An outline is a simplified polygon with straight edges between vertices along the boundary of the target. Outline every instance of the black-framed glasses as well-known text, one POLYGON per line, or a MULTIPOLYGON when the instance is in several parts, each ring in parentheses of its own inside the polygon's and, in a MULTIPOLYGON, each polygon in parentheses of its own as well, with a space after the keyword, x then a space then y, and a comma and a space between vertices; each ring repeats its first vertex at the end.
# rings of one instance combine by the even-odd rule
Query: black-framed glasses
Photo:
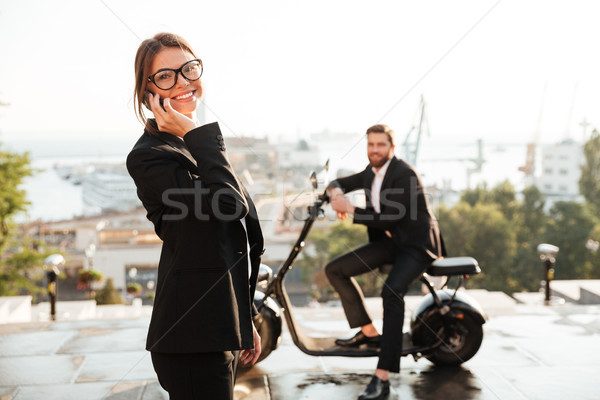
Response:
POLYGON ((177 69, 161 69, 148 77, 148 81, 153 82, 159 89, 168 90, 175 86, 179 72, 187 81, 194 81, 199 80, 203 72, 203 65, 201 59, 194 59, 187 62, 177 69))

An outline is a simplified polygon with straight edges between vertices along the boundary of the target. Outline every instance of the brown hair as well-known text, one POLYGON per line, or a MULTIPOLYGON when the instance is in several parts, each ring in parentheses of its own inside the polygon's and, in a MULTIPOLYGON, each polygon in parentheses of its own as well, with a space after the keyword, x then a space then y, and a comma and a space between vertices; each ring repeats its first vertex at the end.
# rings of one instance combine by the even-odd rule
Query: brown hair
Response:
POLYGON ((394 132, 387 125, 381 124, 377 124, 368 128, 365 135, 369 135, 371 133, 383 133, 387 134, 389 140, 392 146, 394 146, 394 132))
POLYGON ((178 47, 197 58, 189 43, 183 37, 170 33, 158 33, 153 38, 144 40, 140 45, 137 51, 134 64, 135 70, 134 108, 137 117, 145 126, 146 130, 153 134, 157 134, 158 130, 157 126, 146 118, 142 105, 150 109, 146 93, 148 89, 148 77, 151 72, 151 67, 155 56, 163 49, 167 47, 178 47))

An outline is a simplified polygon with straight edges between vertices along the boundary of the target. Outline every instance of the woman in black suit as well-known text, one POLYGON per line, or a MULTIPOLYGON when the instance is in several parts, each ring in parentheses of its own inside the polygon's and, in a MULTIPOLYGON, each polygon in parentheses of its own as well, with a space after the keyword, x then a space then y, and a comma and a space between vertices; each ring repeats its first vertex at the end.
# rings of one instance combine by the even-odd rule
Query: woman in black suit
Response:
POLYGON ((134 100, 138 117, 145 123, 145 131, 127 157, 127 168, 137 187, 138 195, 163 244, 159 263, 155 301, 146 344, 161 386, 169 393, 171 399, 232 399, 237 363, 255 363, 260 353, 260 338, 251 320, 255 310, 252 303, 263 246, 263 239, 254 205, 229 163, 222 134, 217 123, 199 126, 195 118, 195 111, 202 94, 202 63, 185 40, 175 34, 161 33, 143 42, 138 49, 135 61, 136 82, 134 100), (156 119, 146 119, 142 105, 151 110, 156 119))

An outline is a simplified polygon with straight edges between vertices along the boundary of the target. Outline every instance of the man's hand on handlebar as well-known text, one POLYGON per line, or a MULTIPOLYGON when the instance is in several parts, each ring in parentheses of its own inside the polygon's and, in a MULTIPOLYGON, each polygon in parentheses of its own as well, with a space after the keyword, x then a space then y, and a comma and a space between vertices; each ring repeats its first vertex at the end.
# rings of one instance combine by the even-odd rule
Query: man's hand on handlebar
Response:
POLYGON ((333 210, 337 212, 337 215, 340 220, 345 220, 349 214, 354 214, 355 207, 351 203, 340 188, 332 187, 327 190, 326 192, 329 197, 330 203, 333 210))

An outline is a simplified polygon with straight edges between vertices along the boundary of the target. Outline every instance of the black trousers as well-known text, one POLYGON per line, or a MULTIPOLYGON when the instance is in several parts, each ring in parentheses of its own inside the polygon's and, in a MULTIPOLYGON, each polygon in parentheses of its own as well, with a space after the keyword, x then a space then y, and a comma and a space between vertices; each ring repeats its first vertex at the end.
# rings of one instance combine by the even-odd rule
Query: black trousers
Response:
POLYGON ((404 296, 410 286, 425 270, 431 261, 429 257, 415 249, 399 249, 389 238, 370 243, 331 261, 325 268, 326 274, 330 282, 339 294, 343 308, 351 328, 360 327, 369 324, 372 320, 366 310, 362 291, 353 277, 375 270, 386 264, 392 264, 392 268, 385 281, 381 294, 383 301, 383 328, 380 354, 377 368, 387 370, 391 372, 399 372, 402 349, 403 327, 405 307, 404 296))
POLYGON ((223 352, 215 352, 184 354, 161 353, 151 352, 152 362, 160 384, 169 394, 170 400, 198 400, 202 399, 219 400, 233 400, 234 387, 239 357, 239 351, 227 351, 223 352))

